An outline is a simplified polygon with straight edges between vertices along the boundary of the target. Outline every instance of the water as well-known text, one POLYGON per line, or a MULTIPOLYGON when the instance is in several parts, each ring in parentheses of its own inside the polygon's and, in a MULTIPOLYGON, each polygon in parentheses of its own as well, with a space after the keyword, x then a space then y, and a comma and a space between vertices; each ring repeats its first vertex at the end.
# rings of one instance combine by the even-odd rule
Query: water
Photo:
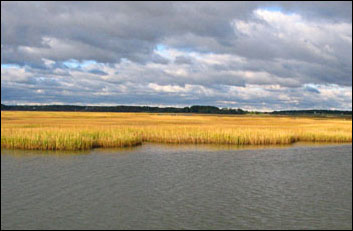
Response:
POLYGON ((85 153, 49 153, 2 150, 1 161, 1 229, 352 229, 352 145, 278 148, 247 150, 239 150, 193 146, 182 147, 174 146, 144 145, 138 148, 122 150, 96 150, 85 153))

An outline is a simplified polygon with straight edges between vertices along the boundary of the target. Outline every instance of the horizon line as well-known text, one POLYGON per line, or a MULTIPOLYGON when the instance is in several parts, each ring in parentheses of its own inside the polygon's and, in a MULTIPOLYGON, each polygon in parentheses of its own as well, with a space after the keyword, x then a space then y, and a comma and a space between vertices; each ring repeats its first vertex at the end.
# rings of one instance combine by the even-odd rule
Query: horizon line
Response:
POLYGON ((240 109, 246 112, 277 112, 296 111, 335 111, 348 112, 352 112, 352 109, 320 109, 316 108, 308 109, 296 109, 270 110, 266 111, 256 110, 257 109, 253 110, 244 109, 240 107, 221 107, 210 105, 204 105, 198 104, 186 106, 161 106, 139 105, 125 105, 121 104, 111 105, 90 105, 68 104, 14 104, 7 104, 1 103, 2 106, 19 107, 23 106, 26 107, 35 107, 56 106, 66 106, 87 107, 100 107, 104 108, 109 107, 117 107, 121 106, 126 107, 142 107, 159 108, 163 109, 164 108, 174 108, 178 109, 189 108, 196 106, 207 107, 214 107, 220 109, 224 109, 233 110, 240 109))

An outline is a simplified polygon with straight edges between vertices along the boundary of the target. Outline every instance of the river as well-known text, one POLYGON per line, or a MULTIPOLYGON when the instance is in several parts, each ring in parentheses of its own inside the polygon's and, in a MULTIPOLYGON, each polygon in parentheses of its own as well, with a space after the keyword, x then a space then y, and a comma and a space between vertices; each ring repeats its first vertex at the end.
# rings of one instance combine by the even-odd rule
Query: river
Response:
POLYGON ((352 229, 352 145, 298 146, 277 148, 249 149, 218 148, 198 146, 175 146, 146 144, 132 149, 102 150, 74 153, 1 150, 1 229, 352 229))

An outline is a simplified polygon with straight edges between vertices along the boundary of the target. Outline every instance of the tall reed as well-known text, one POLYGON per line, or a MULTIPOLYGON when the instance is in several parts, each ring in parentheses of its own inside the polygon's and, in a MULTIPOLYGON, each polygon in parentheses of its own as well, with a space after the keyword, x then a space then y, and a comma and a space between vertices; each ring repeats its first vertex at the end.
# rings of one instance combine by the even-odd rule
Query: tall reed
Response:
POLYGON ((112 147, 124 147, 140 145, 145 142, 184 144, 221 144, 244 145, 265 145, 290 144, 298 141, 348 143, 352 141, 352 120, 332 118, 308 118, 265 116, 237 116, 195 115, 179 115, 136 113, 83 113, 61 112, 1 112, 1 148, 18 149, 61 150, 83 150, 101 147, 105 148, 112 147))

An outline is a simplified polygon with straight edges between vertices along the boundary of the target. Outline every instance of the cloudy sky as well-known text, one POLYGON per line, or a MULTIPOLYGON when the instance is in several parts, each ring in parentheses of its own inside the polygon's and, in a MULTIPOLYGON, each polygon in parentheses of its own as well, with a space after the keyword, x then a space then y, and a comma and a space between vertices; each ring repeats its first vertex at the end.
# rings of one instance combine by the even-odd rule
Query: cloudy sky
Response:
POLYGON ((67 104, 90 105, 135 105, 170 106, 211 105, 221 107, 243 108, 249 110, 320 109, 335 109, 352 110, 352 2, 144 2, 5 2, 1 1, 1 104, 67 104))

